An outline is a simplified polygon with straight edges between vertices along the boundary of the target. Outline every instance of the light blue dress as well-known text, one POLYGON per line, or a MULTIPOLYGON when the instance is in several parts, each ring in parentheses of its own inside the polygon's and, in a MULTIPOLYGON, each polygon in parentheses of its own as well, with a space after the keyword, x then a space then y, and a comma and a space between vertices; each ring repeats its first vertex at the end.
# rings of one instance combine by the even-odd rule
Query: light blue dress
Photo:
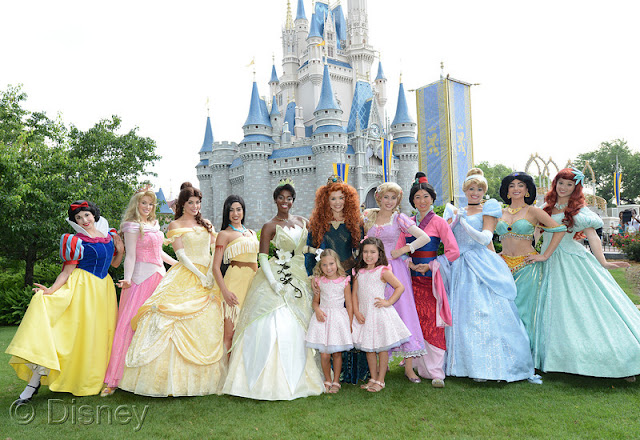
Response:
MULTIPOLYGON (((535 366, 543 371, 553 371, 600 377, 625 377, 640 374, 640 313, 610 274, 584 246, 573 238, 576 232, 589 228, 597 229, 603 225, 602 219, 584 206, 574 217, 574 225, 548 260, 543 263, 543 274, 537 316, 538 321, 533 348, 535 366)), ((552 234, 544 232, 543 252, 550 242, 552 234)), ((551 216, 558 223, 564 218, 564 212, 551 216)))
MULTIPOLYGON (((447 350, 446 371, 447 376, 470 377, 476 379, 515 381, 532 378, 534 371, 528 336, 518 313, 514 300, 516 296, 516 285, 507 264, 495 253, 473 240, 457 220, 453 224, 453 231, 460 250, 460 257, 451 264, 449 299, 454 326, 445 328, 447 350)), ((460 209, 459 216, 466 218, 469 225, 480 231, 483 225, 483 216, 502 217, 501 207, 496 200, 492 199, 484 203, 482 212, 468 217, 464 208, 460 209)))

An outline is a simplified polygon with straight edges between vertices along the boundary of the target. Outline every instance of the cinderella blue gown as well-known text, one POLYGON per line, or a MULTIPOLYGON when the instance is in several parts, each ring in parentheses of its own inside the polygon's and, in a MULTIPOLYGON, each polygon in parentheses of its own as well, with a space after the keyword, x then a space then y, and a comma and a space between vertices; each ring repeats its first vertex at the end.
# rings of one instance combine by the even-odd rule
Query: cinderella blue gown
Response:
MULTIPOLYGON (((454 325, 445 329, 447 351, 446 368, 446 375, 488 380, 503 380, 509 382, 527 379, 534 377, 534 371, 528 336, 518 313, 514 300, 516 296, 516 285, 507 265, 497 254, 472 239, 457 219, 452 223, 454 235, 460 249, 460 257, 451 264, 451 273, 446 278, 450 279, 449 300, 454 325)), ((483 215, 500 218, 502 214, 501 208, 496 200, 492 199, 485 202, 482 213, 467 216, 465 208, 461 208, 458 215, 466 219, 469 225, 480 231, 483 225, 483 215)))
MULTIPOLYGON (((535 367, 543 371, 563 372, 598 377, 626 377, 640 374, 640 313, 610 274, 584 246, 573 238, 575 233, 590 227, 596 229, 603 226, 602 219, 584 206, 574 217, 574 226, 570 228, 572 232, 566 233, 557 249, 543 265, 543 273, 537 315, 538 322, 533 347, 535 367)), ((551 241, 551 233, 544 232, 543 252, 551 241)), ((552 216, 555 221, 562 222, 565 213, 559 213, 552 216)))

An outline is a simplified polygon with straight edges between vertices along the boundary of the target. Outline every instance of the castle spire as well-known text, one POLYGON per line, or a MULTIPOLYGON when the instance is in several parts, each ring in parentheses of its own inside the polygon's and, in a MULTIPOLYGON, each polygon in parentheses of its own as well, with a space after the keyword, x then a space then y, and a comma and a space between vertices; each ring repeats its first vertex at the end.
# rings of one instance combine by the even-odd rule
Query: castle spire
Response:
POLYGON ((296 20, 300 19, 304 19, 306 20, 305 10, 304 8, 304 4, 303 0, 298 0, 297 7, 297 11, 296 20))
POLYGON ((256 82, 253 82, 249 113, 245 122, 244 126, 255 125, 262 125, 271 126, 270 120, 268 118, 268 113, 266 116, 263 111, 261 99, 258 90, 256 82))
POLYGON ((209 116, 207 116, 205 131, 205 135, 203 143, 201 148, 199 152, 201 153, 206 152, 211 152, 213 149, 214 138, 212 132, 211 122, 209 116))
POLYGON ((290 0, 287 0, 287 12, 285 28, 288 30, 292 30, 294 26, 293 27, 293 22, 291 8, 290 0))
POLYGON ((386 80, 386 78, 385 76, 382 68, 381 61, 379 61, 377 76, 376 76, 375 80, 379 80, 382 79, 386 80))
POLYGON ((276 70, 275 65, 274 63, 272 66, 272 68, 271 77, 269 83, 279 83, 279 81, 276 70))
POLYGON ((274 95, 272 100, 272 104, 270 112, 270 116, 280 116, 281 114, 277 105, 277 103, 276 96, 274 95))
POLYGON ((395 116, 392 125, 403 123, 413 123, 413 121, 409 115, 408 108, 403 83, 401 82, 399 87, 399 91, 396 110, 395 116))
POLYGON ((321 92, 319 101, 315 111, 321 110, 336 109, 340 109, 340 108, 336 101, 332 88, 327 64, 325 64, 324 68, 322 84, 321 92))

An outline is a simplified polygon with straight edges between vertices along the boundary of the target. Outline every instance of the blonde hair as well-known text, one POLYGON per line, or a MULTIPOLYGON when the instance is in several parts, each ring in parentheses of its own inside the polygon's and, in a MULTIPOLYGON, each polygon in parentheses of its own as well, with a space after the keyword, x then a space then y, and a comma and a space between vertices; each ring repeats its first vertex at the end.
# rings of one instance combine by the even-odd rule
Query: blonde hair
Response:
MULTIPOLYGON (((143 191, 137 192, 131 197, 122 219, 122 222, 134 222, 139 224, 140 232, 140 236, 144 237, 144 228, 139 210, 138 209, 138 205, 141 199, 146 196, 151 198, 153 204, 157 206, 157 198, 155 194, 152 190, 143 191)), ((152 223, 156 220, 155 209, 149 213, 147 221, 152 223)))
MULTIPOLYGON (((396 208, 395 206, 394 211, 400 211, 400 206, 403 196, 402 188, 396 182, 387 182, 378 186, 374 195, 377 204, 380 206, 380 202, 384 194, 388 192, 391 192, 396 194, 398 198, 396 208)), ((367 232, 376 221, 379 210, 379 208, 374 208, 368 209, 363 213, 365 230, 367 232)))
POLYGON ((321 268, 321 261, 323 257, 333 257, 336 263, 338 275, 342 277, 346 276, 346 272, 340 262, 340 259, 338 255, 334 250, 330 249, 325 249, 320 255, 320 260, 316 264, 313 270, 313 276, 318 278, 324 276, 325 276, 321 268))
POLYGON ((467 176, 462 186, 462 190, 465 191, 472 185, 476 185, 486 191, 488 190, 488 185, 485 177, 483 171, 479 168, 473 168, 468 171, 467 176))

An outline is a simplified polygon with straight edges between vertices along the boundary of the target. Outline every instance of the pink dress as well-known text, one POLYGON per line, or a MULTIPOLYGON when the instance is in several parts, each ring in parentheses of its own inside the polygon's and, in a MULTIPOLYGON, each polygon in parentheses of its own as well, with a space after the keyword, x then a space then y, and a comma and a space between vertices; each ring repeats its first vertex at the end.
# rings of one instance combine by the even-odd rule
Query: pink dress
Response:
POLYGON ((354 347, 350 326, 350 321, 345 305, 344 290, 350 281, 350 276, 330 280, 322 276, 319 281, 320 293, 320 308, 326 315, 325 322, 318 321, 314 312, 311 318, 306 335, 306 346, 312 348, 316 349, 322 353, 333 353, 347 351, 354 347))
POLYGON ((134 333, 130 324, 131 320, 137 313, 139 308, 152 294, 166 273, 161 257, 164 234, 160 231, 158 223, 144 226, 144 236, 140 238, 140 227, 138 223, 132 222, 123 222, 121 228, 125 235, 125 245, 127 254, 135 254, 135 266, 125 261, 125 279, 131 280, 131 287, 121 291, 117 323, 109 363, 104 381, 108 387, 117 387, 122 377, 126 354, 131 342, 134 333))
POLYGON ((406 343, 411 337, 411 333, 403 322, 394 307, 375 307, 374 303, 376 298, 384 298, 387 283, 381 279, 383 271, 392 269, 388 266, 379 266, 371 270, 360 269, 358 276, 358 297, 359 311, 364 315, 365 323, 361 324, 354 318, 352 323, 353 331, 353 339, 355 347, 365 352, 379 352, 386 351, 406 343))

